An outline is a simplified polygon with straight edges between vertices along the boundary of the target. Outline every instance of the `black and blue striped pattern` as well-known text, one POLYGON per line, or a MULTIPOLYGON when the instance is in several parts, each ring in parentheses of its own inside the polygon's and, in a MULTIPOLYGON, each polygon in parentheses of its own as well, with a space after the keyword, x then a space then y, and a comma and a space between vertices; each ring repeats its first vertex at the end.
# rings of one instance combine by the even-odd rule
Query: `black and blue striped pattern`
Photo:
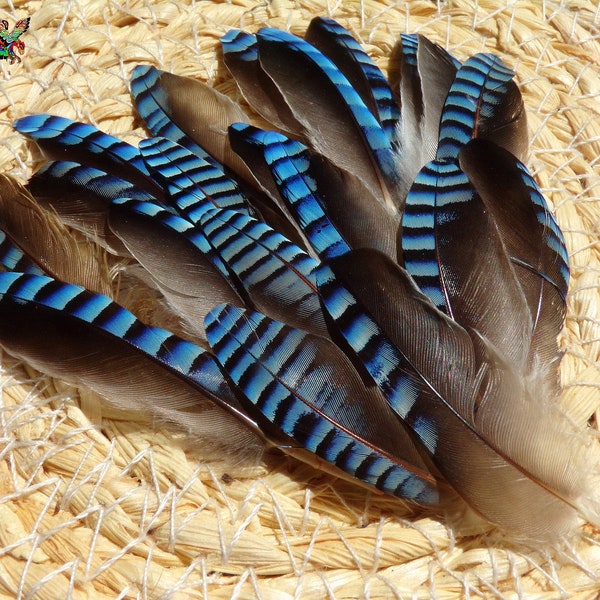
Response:
POLYGON ((28 257, 28 256, 9 239, 4 232, 0 230, 0 265, 7 271, 19 272, 37 275, 45 275, 45 271, 28 257))
POLYGON ((379 68, 355 39, 348 30, 332 19, 323 17, 318 17, 312 20, 305 38, 314 45, 324 54, 329 57, 349 80, 353 87, 360 93, 367 106, 374 103, 374 115, 379 121, 390 142, 396 142, 396 125, 400 116, 400 111, 387 80, 379 68), (363 76, 359 78, 353 76, 356 69, 363 76), (328 43, 323 43, 323 34, 328 43), (318 35, 319 43, 314 39, 318 35), (370 103, 365 95, 371 99, 370 103))
POLYGON ((160 79, 164 72, 152 66, 140 65, 133 70, 131 82, 131 92, 138 112, 148 129, 154 137, 164 137, 186 148, 195 155, 210 163, 218 170, 223 170, 223 166, 191 138, 185 132, 177 123, 173 121, 165 109, 169 104, 167 93, 161 88, 160 79))
POLYGON ((399 37, 401 38, 402 54, 402 59, 403 63, 415 69, 417 68, 418 64, 417 54, 418 52, 418 38, 417 34, 408 34, 404 33, 399 37))
MULTIPOLYGON (((0 233, 0 328, 2 346, 50 374, 85 384, 125 405, 144 406, 183 425, 189 415, 185 409, 209 396, 286 452, 415 503, 437 504, 442 490, 458 494, 480 515, 511 530, 513 523, 528 532, 535 513, 528 510, 529 493, 551 515, 549 494, 574 507, 578 501, 565 464, 547 477, 545 415, 528 401, 559 359, 556 337, 564 318, 568 260, 563 237, 530 173, 511 155, 526 145, 523 103, 512 73, 497 56, 479 53, 462 65, 423 36, 406 34, 401 37, 401 114, 384 75, 345 28, 328 18, 316 18, 303 39, 268 27, 252 35, 233 29, 221 39, 225 62, 248 103, 279 132, 265 131, 237 121, 246 121, 239 105, 200 82, 146 67, 137 67, 132 80, 132 93, 142 118, 156 137, 142 142, 138 150, 90 126, 43 114, 17 121, 16 126, 59 162, 50 163, 31 181, 40 203, 53 205, 64 221, 113 250, 112 241, 194 344, 162 328, 147 326, 108 297, 42 275, 42 271, 0 233), (228 166, 222 166, 198 144, 204 145, 228 166), (67 201, 51 204, 62 190, 67 201), (43 325, 51 335, 40 340, 43 325)), ((545 379, 540 387, 551 396, 558 386, 545 379)), ((26 218, 30 200, 12 212, 26 218)), ((536 528, 544 537, 548 520, 544 515, 536 528)), ((18 186, 1 197, 20 199, 18 186)), ((6 225, 15 243, 29 247, 6 225)))
POLYGON ((201 223, 203 230, 216 253, 241 282, 248 294, 250 303, 274 318, 284 319, 293 326, 326 335, 326 329, 316 289, 315 270, 319 263, 265 223, 236 212, 214 209, 206 212, 201 223))
POLYGON ((354 432, 355 427, 347 427, 348 421, 355 423, 350 411, 343 412, 342 408, 346 405, 348 389, 343 381, 331 381, 335 365, 330 366, 317 359, 319 338, 310 338, 304 333, 267 318, 259 313, 248 313, 227 304, 214 309, 206 318, 207 337, 214 353, 229 377, 250 404, 268 425, 277 427, 296 443, 350 475, 387 493, 424 504, 436 503, 439 499, 434 480, 427 474, 404 464, 354 432))
POLYGON ((231 29, 220 39, 224 55, 231 54, 241 61, 251 63, 258 60, 258 49, 256 36, 237 29, 231 29))
POLYGON ((480 53, 471 57, 459 68, 446 100, 440 124, 438 148, 436 158, 441 159, 445 158, 456 159, 462 147, 477 135, 478 122, 491 117, 496 107, 507 92, 508 84, 514 76, 514 72, 507 67, 500 58, 492 54, 480 53))
MULTIPOLYGON (((392 342, 388 340, 372 317, 366 313, 351 293, 339 283, 329 266, 323 265, 317 270, 317 282, 324 308, 336 324, 336 327, 363 364, 388 401, 393 410, 404 420, 408 420, 411 411, 424 392, 422 382, 412 368, 408 365, 392 342)), ((435 426, 430 428, 430 438, 423 434, 420 439, 432 453, 435 449, 435 426)))
POLYGON ((552 251, 556 257, 555 268, 558 272, 556 277, 549 279, 546 273, 539 273, 542 277, 547 279, 558 291, 561 297, 565 302, 570 279, 569 262, 564 236, 557 223, 555 218, 549 209, 546 201, 537 184, 523 163, 516 161, 516 165, 521 174, 522 180, 528 190, 530 199, 538 221, 544 230, 544 242, 552 251))
POLYGON ((158 198, 163 197, 163 191, 151 178, 138 149, 110 135, 104 133, 92 125, 76 122, 66 118, 43 114, 22 117, 13 123, 14 128, 36 142, 52 158, 60 160, 72 160, 108 172, 113 171, 116 175, 133 183, 158 198))
POLYGON ((183 377, 211 397, 218 398, 220 393, 226 395, 226 384, 210 353, 190 342, 182 339, 161 328, 144 325, 131 313, 118 305, 105 295, 93 293, 79 286, 63 283, 45 276, 16 273, 0 273, 0 302, 9 301, 41 306, 51 310, 65 312, 73 318, 89 324, 122 341, 158 362, 170 371, 183 377))
POLYGON ((453 204, 469 201, 474 193, 469 180, 454 161, 436 160, 427 164, 418 174, 407 196, 402 225, 402 257, 404 266, 421 290, 439 310, 449 313, 448 299, 444 288, 449 282, 443 283, 440 270, 438 246, 438 223, 452 219, 453 204))
POLYGON ((261 41, 281 46, 288 50, 299 53, 324 75, 327 81, 336 88, 344 102, 339 105, 346 107, 352 115, 370 149, 374 160, 386 177, 393 181, 396 175, 394 158, 390 143, 380 124, 367 108, 362 100, 346 78, 330 60, 310 44, 292 34, 272 28, 265 28, 260 30, 257 36, 259 43, 259 53, 261 41))
POLYGON ((264 146, 263 150, 265 159, 270 168, 280 193, 317 254, 324 259, 335 257, 348 251, 349 247, 338 231, 328 218, 318 198, 318 190, 315 182, 308 172, 310 164, 308 150, 304 145, 276 132, 262 132, 260 141, 264 146))
POLYGON ((33 176, 30 180, 29 187, 35 194, 39 193, 43 195, 44 191, 52 191, 48 189, 44 190, 44 186, 55 184, 60 186, 69 185, 86 193, 91 193, 100 198, 104 198, 108 201, 113 198, 124 197, 149 200, 153 198, 151 194, 130 182, 95 168, 70 161, 50 161, 42 166, 33 176))
POLYGON ((177 210, 193 223, 198 223, 205 210, 212 207, 227 208, 248 213, 250 209, 244 196, 236 183, 211 163, 193 154, 182 146, 165 138, 151 138, 140 143, 139 148, 143 158, 150 172, 165 185, 177 210))

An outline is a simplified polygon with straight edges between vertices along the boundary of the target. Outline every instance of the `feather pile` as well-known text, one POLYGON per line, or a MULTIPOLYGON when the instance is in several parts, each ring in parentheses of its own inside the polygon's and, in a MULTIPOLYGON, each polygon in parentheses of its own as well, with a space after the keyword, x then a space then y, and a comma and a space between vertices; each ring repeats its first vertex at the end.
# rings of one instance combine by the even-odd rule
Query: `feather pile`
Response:
POLYGON ((533 178, 522 163, 528 148, 525 109, 511 70, 494 54, 477 54, 462 63, 421 35, 403 35, 397 47, 400 66, 388 81, 349 32, 331 19, 315 18, 303 39, 269 27, 254 34, 233 30, 222 38, 223 59, 246 101, 273 129, 258 129, 238 104, 205 84, 145 66, 135 68, 131 84, 133 100, 152 137, 133 147, 86 124, 51 115, 26 116, 15 123, 16 129, 37 143, 49 160, 24 188, 4 175, 1 182, 2 262, 6 271, 0 275, 0 343, 8 351, 51 375, 89 386, 119 406, 144 410, 217 443, 249 447, 265 441, 323 468, 409 502, 433 506, 457 497, 482 518, 525 542, 549 541, 572 531, 587 500, 585 443, 557 407, 559 350, 556 340, 563 324, 569 272, 563 237, 533 178), (158 297, 152 326, 117 304, 104 251, 128 265, 122 278, 158 297), (66 226, 85 234, 71 235, 66 226))

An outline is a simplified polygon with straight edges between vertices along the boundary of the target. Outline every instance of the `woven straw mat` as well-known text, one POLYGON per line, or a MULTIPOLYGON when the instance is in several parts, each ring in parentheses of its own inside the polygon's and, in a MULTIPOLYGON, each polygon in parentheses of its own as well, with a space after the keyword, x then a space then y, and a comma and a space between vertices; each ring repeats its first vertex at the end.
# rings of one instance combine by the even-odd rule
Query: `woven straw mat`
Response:
MULTIPOLYGON (((273 451, 250 465, 200 445, 189 447, 180 432, 156 431, 144 415, 116 412, 89 392, 43 377, 6 355, 2 357, 0 421, 0 598, 145 598, 442 598, 599 598, 600 532, 582 522, 577 536, 558 550, 524 550, 493 532, 467 537, 448 527, 444 519, 340 481, 273 451)), ((100 1, 13 1, 0 10, 0 17, 10 22, 31 15, 31 28, 23 37, 27 47, 21 64, 0 63, 0 168, 25 181, 40 160, 39 152, 11 129, 13 119, 40 111, 89 122, 134 144, 145 136, 127 90, 130 73, 137 64, 152 64, 175 73, 206 80, 236 98, 238 94, 217 55, 218 39, 230 28, 278 27, 302 35, 313 15, 332 16, 348 27, 385 71, 393 47, 401 32, 421 32, 462 58, 482 50, 497 52, 516 72, 528 112, 532 145, 528 162, 565 232, 572 272, 568 318, 562 339, 565 355, 562 363, 563 403, 571 418, 594 434, 600 405, 600 246, 597 239, 600 226, 600 10, 596 0, 558 2, 491 0, 325 2, 320 0, 256 2, 100 1)))

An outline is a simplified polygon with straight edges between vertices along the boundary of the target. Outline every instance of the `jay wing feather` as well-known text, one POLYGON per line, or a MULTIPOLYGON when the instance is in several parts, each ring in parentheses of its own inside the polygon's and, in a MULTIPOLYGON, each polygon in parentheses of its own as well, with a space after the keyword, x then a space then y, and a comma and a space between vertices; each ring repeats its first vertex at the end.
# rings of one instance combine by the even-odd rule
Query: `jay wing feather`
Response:
POLYGON ((273 202, 283 212, 291 216, 279 193, 278 189, 271 174, 271 170, 264 157, 264 148, 273 133, 245 123, 234 123, 229 129, 229 136, 231 147, 241 158, 255 177, 257 185, 273 202))
POLYGON ((275 84, 262 68, 260 62, 256 35, 246 33, 240 30, 231 30, 221 38, 224 63, 235 79, 238 86, 243 96, 253 109, 275 127, 281 130, 298 136, 303 129, 301 124, 294 116, 292 111, 275 84))
POLYGON ((41 114, 24 117, 14 122, 15 129, 37 143, 47 157, 56 160, 72 160, 93 167, 130 182, 145 190, 160 201, 164 198, 164 192, 149 175, 138 149, 110 135, 104 133, 91 125, 76 122, 62 117, 41 114))
POLYGON ((275 132, 265 132, 263 153, 280 194, 294 218, 316 253, 323 259, 347 252, 350 248, 338 230, 328 217, 317 195, 316 181, 308 174, 310 163, 308 150, 304 145, 275 132))
POLYGON ((216 169, 223 170, 222 164, 207 152, 203 147, 199 145, 179 126, 170 113, 169 98, 167 91, 161 87, 161 79, 165 72, 148 65, 138 65, 133 71, 131 79, 131 94, 138 113, 153 136, 166 138, 186 148, 195 155, 213 164, 216 169))
POLYGON ((208 242, 189 222, 148 201, 139 201, 125 198, 113 201, 110 209, 108 225, 129 251, 151 276, 175 314, 186 322, 187 328, 199 342, 204 342, 203 319, 215 305, 224 300, 238 304, 243 303, 220 270, 215 267, 210 257, 212 252, 208 242))
POLYGON ((526 299, 493 216, 467 177, 453 160, 435 160, 424 167, 418 175, 407 197, 402 229, 402 247, 404 266, 420 288, 438 308, 464 327, 476 329, 492 343, 517 370, 524 372, 531 340, 532 322, 526 299), (479 269, 473 265, 486 265, 479 269))
POLYGON ((416 59, 423 100, 423 109, 421 123, 423 145, 430 160, 435 157, 438 141, 440 123, 447 95, 462 64, 441 47, 421 35, 417 35, 418 41, 416 59))
POLYGON ((562 329, 566 308, 565 304, 569 278, 568 258, 563 236, 537 185, 523 164, 518 161, 507 151, 487 141, 474 140, 461 151, 460 162, 462 168, 479 191, 488 210, 492 214, 527 300, 531 314, 532 332, 529 361, 531 368, 556 364, 558 357, 557 337, 562 329), (503 193, 499 196, 497 188, 497 181, 502 181, 503 193))
POLYGON ((263 218, 267 222, 291 241, 308 252, 312 251, 310 244, 295 221, 293 216, 281 196, 264 155, 264 147, 271 133, 250 125, 235 122, 229 129, 229 136, 231 147, 245 163, 256 179, 256 186, 264 193, 259 196, 253 197, 253 205, 263 218))
POLYGON ((438 144, 439 126, 446 97, 461 64, 446 51, 423 36, 414 34, 402 34, 400 42, 394 52, 399 55, 399 72, 390 74, 391 78, 398 79, 394 86, 398 93, 399 102, 401 106, 401 116, 397 126, 398 149, 395 154, 396 167, 400 174, 399 178, 400 192, 404 197, 421 167, 435 158, 438 144))
POLYGON ((318 271, 318 283, 324 306, 338 331, 360 359, 397 413, 421 440, 440 472, 470 507, 490 522, 510 531, 518 539, 545 541, 572 530, 583 489, 582 480, 585 451, 574 439, 568 423, 555 410, 543 410, 524 387, 524 381, 494 353, 493 346, 475 331, 470 333, 438 311, 418 289, 407 273, 381 254, 371 250, 358 250, 337 258, 318 271))
POLYGON ((264 429, 283 433, 290 438, 288 452, 298 455, 293 450, 300 448, 308 450, 347 474, 384 492, 423 504, 435 504, 439 499, 436 480, 429 472, 414 443, 377 390, 366 388, 343 353, 329 340, 294 329, 255 312, 251 313, 238 308, 223 305, 216 308, 206 319, 207 336, 213 351, 244 406, 264 429))
POLYGON ((108 267, 96 245, 73 236, 62 223, 51 214, 40 207, 24 186, 8 176, 0 174, 0 228, 9 237, 10 241, 44 272, 66 281, 72 281, 98 292, 109 294, 111 288, 108 267))
POLYGON ((315 47, 332 61, 348 80, 353 88, 361 97, 365 105, 378 120, 391 143, 396 142, 396 125, 401 114, 387 80, 381 71, 349 31, 332 19, 323 17, 315 17, 311 22, 306 32, 304 39, 315 47))
POLYGON ((356 175, 376 197, 383 198, 392 210, 397 210, 401 200, 395 197, 396 173, 392 148, 388 139, 377 120, 371 113, 346 78, 329 59, 310 44, 288 33, 273 29, 261 29, 257 35, 260 62, 263 69, 275 83, 296 117, 303 125, 301 137, 309 140, 309 144, 312 149, 324 155, 339 167, 356 175), (353 153, 347 153, 346 148, 353 148, 353 153), (319 97, 319 104, 313 101, 319 97))
POLYGON ((334 165, 325 157, 312 152, 299 142, 288 139, 282 134, 254 129, 250 131, 244 126, 244 133, 234 126, 235 134, 238 139, 243 134, 250 138, 245 146, 246 152, 253 155, 253 163, 263 170, 263 174, 273 180, 277 190, 277 196, 283 199, 286 214, 290 214, 317 253, 337 251, 331 246, 337 243, 342 249, 341 240, 351 247, 374 247, 391 256, 395 256, 398 224, 393 213, 373 196, 356 177, 334 165), (302 217, 302 204, 316 216, 321 213, 321 223, 329 222, 331 243, 327 246, 326 234, 322 231, 317 234, 308 234, 309 229, 319 229, 319 225, 311 226, 309 221, 302 217), (263 156, 262 162, 257 157, 258 153, 263 156))
POLYGON ((308 151, 309 164, 306 175, 315 181, 317 196, 327 216, 335 226, 351 248, 367 247, 376 249, 391 257, 396 257, 398 231, 400 226, 397 219, 398 215, 372 195, 354 175, 337 167, 325 157, 308 151))
POLYGON ((4 271, 10 271, 19 272, 36 275, 45 275, 45 271, 29 257, 15 244, 11 240, 4 232, 0 230, 0 265, 4 271))
POLYGON ((153 138, 140 142, 139 148, 148 169, 156 179, 160 181, 168 191, 173 208, 192 223, 197 223, 206 209, 214 207, 233 209, 248 214, 250 210, 247 200, 236 183, 211 163, 195 155, 185 148, 165 138, 153 138))
POLYGON ((275 318, 281 318, 291 325, 321 335, 328 335, 316 289, 315 270, 319 263, 265 223, 235 212, 213 209, 205 214, 201 224, 210 243, 231 274, 231 278, 239 281, 244 290, 243 297, 247 305, 257 308, 275 318))
POLYGON ((253 178, 237 155, 230 148, 227 137, 227 129, 234 122, 248 122, 248 117, 236 103, 228 97, 202 82, 155 69, 151 67, 139 67, 135 73, 137 84, 132 88, 133 98, 139 113, 154 137, 164 137, 187 148, 192 153, 222 169, 230 169, 245 180, 251 182, 253 178))
POLYGON ((519 90, 513 80, 514 72, 507 67, 500 58, 494 55, 481 53, 470 57, 458 70, 445 102, 439 128, 439 138, 436 159, 456 159, 461 148, 473 138, 480 137, 505 146, 520 159, 528 148, 528 137, 526 119, 522 98, 519 90))
POLYGON ((68 161, 52 161, 42 166, 29 180, 27 188, 41 206, 50 208, 56 212, 64 223, 92 238, 111 253, 123 256, 129 256, 127 250, 106 226, 108 212, 111 201, 116 198, 125 197, 141 200, 155 200, 153 196, 131 183, 120 178, 91 167, 68 161))
POLYGON ((145 326, 130 313, 105 296, 92 293, 78 286, 62 283, 47 277, 17 273, 1 273, 0 278, 0 315, 3 325, 0 329, 0 344, 10 353, 26 360, 38 369, 76 384, 86 385, 119 407, 149 413, 161 421, 174 423, 202 439, 223 447, 223 439, 236 448, 253 447, 256 452, 262 445, 261 435, 255 423, 246 415, 233 395, 210 354, 192 343, 183 340, 160 328, 145 326), (210 410, 211 400, 227 410, 210 410), (208 411, 198 410, 209 401, 208 411))

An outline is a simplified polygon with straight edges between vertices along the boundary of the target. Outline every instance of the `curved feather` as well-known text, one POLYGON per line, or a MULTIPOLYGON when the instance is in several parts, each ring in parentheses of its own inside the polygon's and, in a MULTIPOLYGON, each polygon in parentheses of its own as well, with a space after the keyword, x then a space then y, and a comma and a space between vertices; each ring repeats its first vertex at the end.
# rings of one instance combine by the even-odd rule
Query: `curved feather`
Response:
POLYGON ((400 174, 400 193, 405 195, 418 172, 424 165, 434 159, 437 151, 441 115, 448 92, 455 78, 460 62, 438 45, 419 34, 403 34, 395 52, 399 55, 400 68, 398 74, 390 73, 391 78, 397 77, 399 81, 395 85, 398 91, 401 108, 401 116, 397 126, 398 148, 396 152, 396 167, 400 174))
POLYGON ((210 162, 196 156, 185 148, 165 138, 153 138, 140 142, 139 149, 146 164, 153 176, 160 180, 169 192, 171 202, 178 212, 193 223, 197 223, 206 209, 214 207, 227 208, 248 213, 250 209, 246 199, 236 182, 226 176, 222 170, 213 166, 210 162))
POLYGON ((251 182, 253 177, 246 170, 244 165, 230 148, 227 139, 227 129, 234 122, 248 122, 248 118, 239 106, 234 101, 202 82, 185 77, 178 76, 152 67, 136 67, 132 84, 132 94, 137 110, 146 123, 153 136, 167 138, 187 148, 190 152, 211 163, 218 168, 227 167, 251 182))
POLYGON ((558 355, 557 337, 562 328, 566 309, 566 296, 569 280, 569 263, 564 238, 537 185, 525 167, 506 150, 486 141, 474 140, 461 151, 460 164, 481 195, 487 209, 493 217, 524 293, 530 310, 533 333, 530 348, 530 365, 537 367, 556 363, 558 355), (498 181, 502 182, 502 195, 498 193, 498 181))
POLYGON ((318 272, 318 283, 325 307, 339 331, 367 369, 394 409, 413 430, 431 454, 433 461, 447 480, 469 505, 486 519, 529 541, 552 539, 573 528, 582 487, 584 451, 574 439, 569 427, 545 401, 536 401, 524 387, 524 382, 493 353, 493 347, 475 332, 470 334, 434 308, 415 286, 409 276, 381 254, 367 250, 359 250, 340 257, 318 272), (546 410, 540 414, 540 404, 546 410))
POLYGON ((138 149, 110 135, 104 133, 91 125, 76 122, 66 118, 43 114, 22 117, 13 123, 15 129, 37 143, 49 159, 58 160, 72 160, 98 169, 131 182, 160 200, 164 197, 164 192, 150 177, 138 149))
POLYGON ((377 391, 366 388, 350 364, 338 348, 328 340, 296 330, 256 312, 247 312, 238 308, 223 305, 216 308, 206 319, 207 335, 215 355, 237 390, 243 403, 265 430, 281 431, 290 438, 290 448, 302 447, 346 473, 389 494, 424 504, 437 503, 439 498, 436 483, 407 433, 396 419, 383 398, 377 391))
POLYGON ((133 70, 130 83, 132 97, 138 113, 153 136, 166 138, 186 148, 195 155, 213 164, 215 168, 222 169, 222 165, 216 160, 201 146, 194 141, 177 123, 172 117, 170 113, 168 92, 161 85, 161 79, 165 72, 148 65, 138 65, 133 70))
POLYGON ((204 340, 203 319, 215 305, 223 301, 238 303, 242 302, 220 270, 215 265, 215 259, 207 240, 187 221, 150 202, 122 198, 114 201, 110 209, 108 224, 128 250, 152 277, 177 316, 186 322, 188 330, 192 332, 198 341, 204 340))
POLYGON ((256 36, 234 29, 226 33, 220 40, 223 52, 223 58, 226 66, 235 79, 242 94, 246 100, 256 112, 276 127, 284 131, 298 133, 302 131, 302 125, 294 116, 292 111, 275 84, 261 67, 256 36))
POLYGON ((171 422, 222 447, 224 440, 239 448, 261 446, 260 431, 242 410, 210 355, 202 349, 159 328, 145 326, 130 313, 102 295, 92 293, 78 286, 61 283, 47 277, 3 272, 0 276, 0 343, 10 353, 26 360, 38 369, 76 384, 84 384, 120 407, 147 412, 162 421, 171 422), (208 403, 217 402, 228 413, 197 412, 208 403))
POLYGON ((396 142, 396 125, 400 115, 400 111, 387 80, 381 71, 347 29, 343 27, 333 19, 324 17, 315 17, 311 21, 304 38, 332 61, 339 70, 348 80, 353 88, 360 96, 366 106, 380 123, 390 142, 396 142))
POLYGON ((394 194, 396 175, 392 149, 388 139, 381 127, 347 79, 330 60, 310 44, 291 34, 266 27, 257 33, 260 63, 263 69, 275 83, 296 117, 303 125, 304 131, 300 133, 309 140, 312 148, 330 159, 333 163, 357 176, 375 196, 382 198, 393 208, 397 207, 400 201, 394 194), (348 148, 354 149, 351 153, 346 152, 348 148))
POLYGON ((318 262, 266 224, 236 212, 214 209, 206 212, 202 220, 202 228, 216 253, 232 274, 232 279, 239 280, 245 292, 244 297, 247 304, 276 318, 285 320, 290 325, 323 335, 327 333, 316 288, 315 272, 318 262))
MULTIPOLYGON (((243 125, 234 125, 230 131, 236 148, 240 149, 247 163, 253 165, 255 172, 260 172, 263 178, 271 178, 276 191, 266 184, 271 196, 276 197, 277 207, 282 203, 284 213, 294 219, 317 253, 323 255, 334 250, 333 246, 342 239, 350 247, 373 247, 395 257, 398 225, 395 214, 371 194, 355 176, 337 167, 326 158, 310 151, 300 143, 290 140, 281 134, 243 125), (330 221, 331 240, 328 245, 325 232, 321 226, 318 234, 308 235, 308 223, 300 218, 301 203, 310 207, 315 216, 320 215, 321 222, 330 221), (304 183, 304 201, 299 201, 304 183)), ((316 225, 311 231, 320 226, 316 225)))
POLYGON ((317 254, 322 258, 327 258, 349 251, 349 246, 326 214, 318 198, 317 186, 315 181, 308 173, 310 162, 308 150, 304 145, 275 132, 265 132, 263 153, 281 196, 303 232, 317 254))
POLYGON ((91 167, 68 161, 51 161, 42 166, 29 180, 27 188, 41 206, 49 207, 58 214, 64 223, 81 232, 103 246, 111 253, 127 257, 129 253, 105 225, 111 200, 121 197, 127 197, 142 200, 156 200, 152 195, 131 183, 120 178, 91 167))
POLYGON ((468 178, 454 161, 436 160, 425 166, 418 175, 407 197, 402 229, 402 247, 404 266, 420 288, 435 305, 463 327, 476 329, 494 344, 516 369, 524 369, 531 341, 532 323, 527 302, 504 243, 493 216, 468 178))
POLYGON ((507 67, 500 58, 492 54, 481 53, 470 57, 459 69, 448 93, 440 123, 438 148, 436 158, 457 158, 460 150, 471 138, 480 137, 504 146, 520 159, 527 150, 528 144, 526 118, 522 98, 517 86, 512 79, 515 73, 507 67))

